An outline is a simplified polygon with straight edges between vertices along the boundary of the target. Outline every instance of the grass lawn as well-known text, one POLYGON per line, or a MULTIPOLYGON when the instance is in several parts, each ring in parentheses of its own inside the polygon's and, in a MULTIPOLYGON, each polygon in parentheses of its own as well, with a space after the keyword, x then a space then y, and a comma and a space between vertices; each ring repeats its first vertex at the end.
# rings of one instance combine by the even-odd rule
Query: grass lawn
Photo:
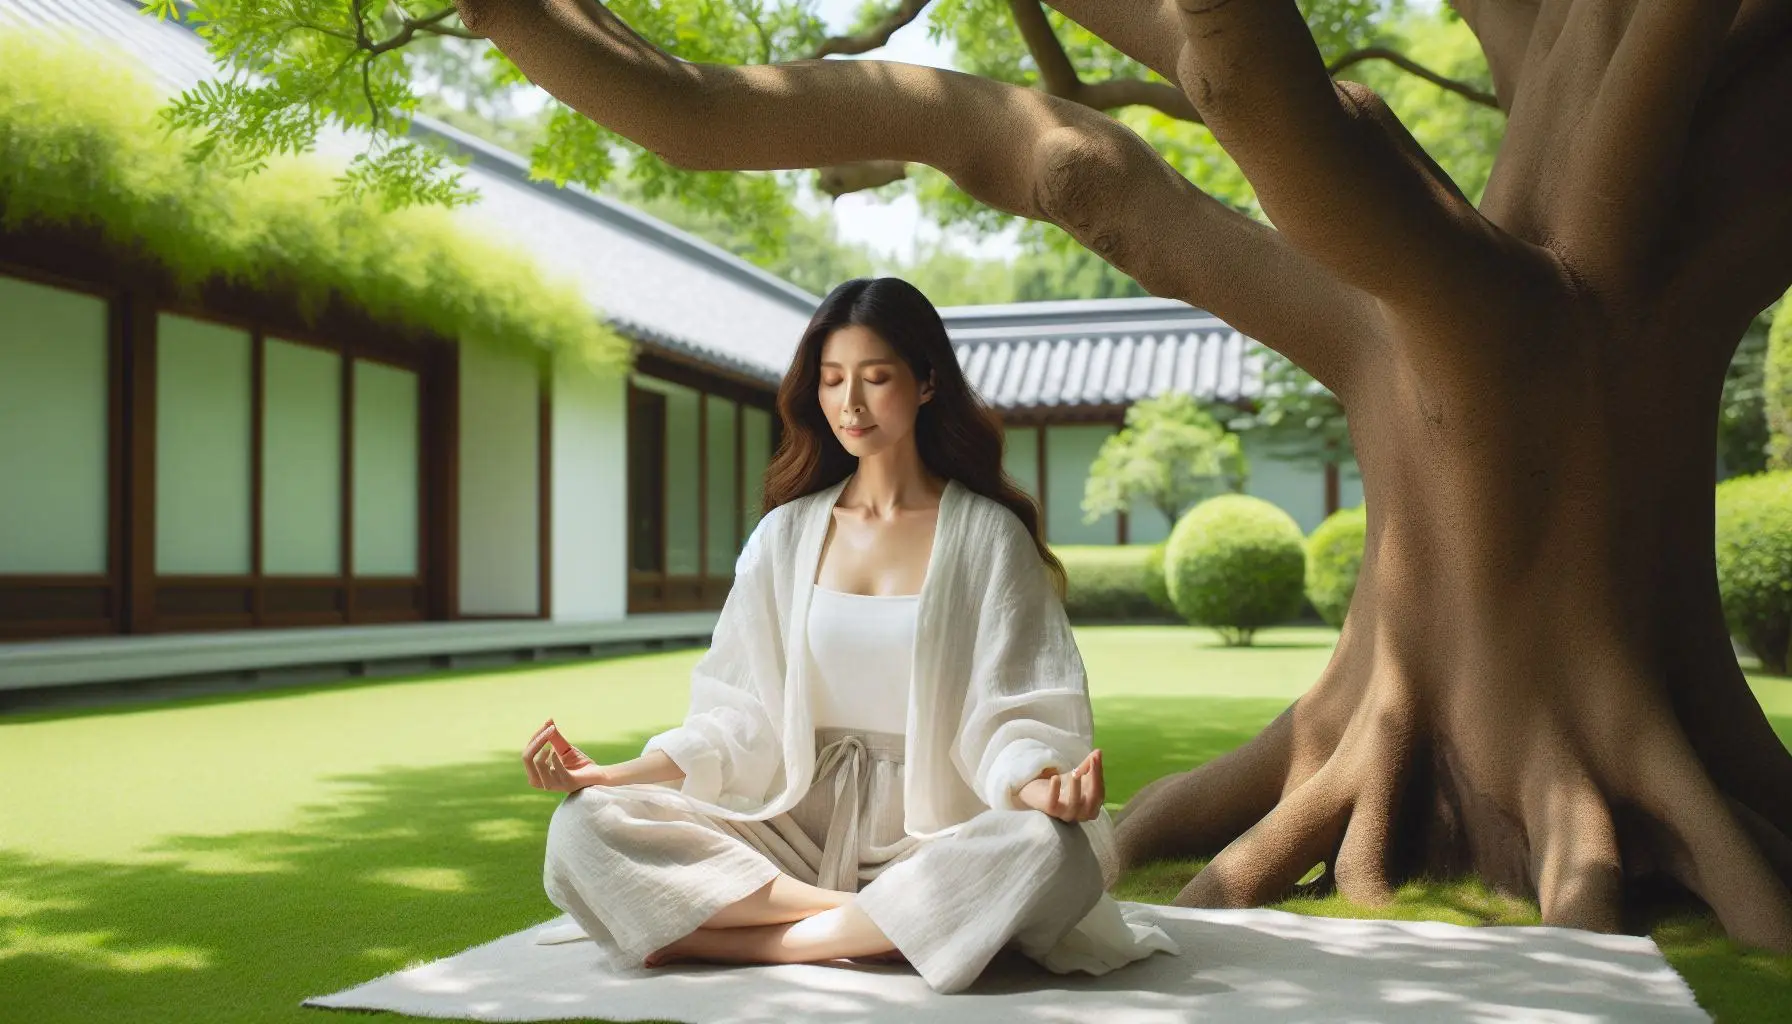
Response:
MULTIPOLYGON (((575 664, 335 684, 95 710, 0 715, 0 1019, 31 1023, 317 1021, 337 1012, 299 1007, 303 997, 338 990, 402 966, 436 959, 558 915, 541 890, 541 856, 548 816, 561 796, 529 788, 517 755, 534 728, 549 716, 600 762, 633 758, 646 737, 682 719, 695 649, 575 664)), ((1146 781, 1215 756, 1246 741, 1316 677, 1329 655, 1336 632, 1313 627, 1264 631, 1255 649, 1226 649, 1206 630, 1108 625, 1077 630, 1093 688, 1099 744, 1108 750, 1109 806, 1117 808, 1146 781)), ((1723 1024, 1785 1020, 1792 1003, 1792 958, 1739 952, 1705 919, 1685 915, 1657 923, 1652 934, 1723 1024)), ((1463 923, 1535 923, 1536 907, 1463 884, 1407 887, 1391 907, 1363 909, 1337 900, 1284 902, 1282 908, 1316 914, 1438 919, 1463 923)), ((1118 898, 1168 902, 1200 864, 1152 864, 1131 873, 1115 888, 1118 898)), ((1792 743, 1792 681, 1753 676, 1751 681, 1781 736, 1792 743)))

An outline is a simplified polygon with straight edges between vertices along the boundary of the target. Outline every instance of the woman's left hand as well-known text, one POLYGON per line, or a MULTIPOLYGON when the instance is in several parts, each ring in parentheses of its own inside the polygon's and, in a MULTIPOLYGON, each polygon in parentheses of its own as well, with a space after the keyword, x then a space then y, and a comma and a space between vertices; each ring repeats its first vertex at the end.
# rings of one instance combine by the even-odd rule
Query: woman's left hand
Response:
POLYGON ((1070 773, 1043 775, 1022 787, 1017 794, 1023 804, 1066 822, 1091 820, 1099 816, 1105 797, 1105 785, 1102 769, 1102 752, 1097 748, 1070 773))
POLYGON ((561 736, 555 723, 550 718, 530 741, 522 754, 530 785, 535 788, 570 793, 589 786, 611 784, 608 767, 599 765, 561 736))

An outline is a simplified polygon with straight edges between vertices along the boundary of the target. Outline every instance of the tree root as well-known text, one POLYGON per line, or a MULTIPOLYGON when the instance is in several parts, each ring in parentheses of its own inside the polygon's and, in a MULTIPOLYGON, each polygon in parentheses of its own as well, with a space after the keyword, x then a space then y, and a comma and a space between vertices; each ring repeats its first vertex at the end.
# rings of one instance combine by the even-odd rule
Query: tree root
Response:
POLYGON ((1758 846, 1784 885, 1792 889, 1792 839, 1765 818, 1738 800, 1730 798, 1730 807, 1738 822, 1758 846))
POLYGON ((1551 769, 1547 778, 1541 770, 1532 772, 1540 798, 1526 803, 1525 829, 1532 847, 1531 876, 1545 924, 1609 932, 1618 930, 1621 924, 1624 880, 1617 831, 1603 795, 1583 771, 1551 769))
MULTIPOLYGON (((1496 888, 1537 899, 1544 924, 1608 932, 1622 930, 1631 882, 1664 875, 1707 903, 1732 940, 1778 952, 1792 952, 1792 832, 1718 785, 1673 715, 1646 698, 1623 710, 1624 718, 1586 729, 1569 704, 1536 707, 1536 723, 1488 720, 1500 739, 1479 735, 1465 747, 1434 716, 1421 716, 1409 677, 1384 671, 1353 691, 1343 683, 1310 691, 1244 746, 1196 769, 1157 780, 1141 790, 1115 818, 1122 863, 1214 855, 1172 901, 1179 906, 1239 908, 1335 891, 1359 904, 1381 905, 1406 878, 1474 873, 1496 888), (1319 863, 1326 873, 1309 883, 1300 880, 1319 863)), ((1456 714, 1453 728, 1479 728, 1477 718, 1456 714)))
POLYGON ((1335 762, 1330 762, 1218 854, 1173 900, 1173 905, 1199 907, 1247 907, 1282 899, 1313 866, 1332 857, 1348 816, 1349 804, 1340 796, 1335 762))
POLYGON ((1660 826, 1657 830, 1667 872, 1709 905, 1730 938, 1740 943, 1792 954, 1792 897, 1785 882, 1732 810, 1730 800, 1717 789, 1678 728, 1662 730, 1645 748, 1647 755, 1637 773, 1634 801, 1660 826))
POLYGON ((1209 856, 1223 847, 1277 805, 1289 768, 1293 723, 1291 706, 1248 743, 1190 771, 1159 778, 1140 789, 1114 817, 1116 846, 1121 863, 1130 866, 1156 860, 1209 856))

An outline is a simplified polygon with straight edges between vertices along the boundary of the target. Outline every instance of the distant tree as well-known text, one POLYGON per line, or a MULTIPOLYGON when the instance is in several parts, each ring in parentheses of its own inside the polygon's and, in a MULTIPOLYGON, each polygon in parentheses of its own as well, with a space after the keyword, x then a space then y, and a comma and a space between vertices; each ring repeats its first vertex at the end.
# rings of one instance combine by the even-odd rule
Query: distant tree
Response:
POLYGON ((1235 434, 1230 433, 1191 396, 1177 391, 1136 402, 1127 409, 1124 428, 1104 440, 1086 478, 1083 502, 1084 523, 1092 523, 1106 515, 1131 509, 1139 501, 1157 509, 1173 525, 1192 506, 1213 495, 1242 490, 1248 477, 1248 465, 1235 434))
POLYGON ((1782 302, 1762 312, 1742 337, 1725 377, 1719 412, 1718 439, 1719 453, 1726 477, 1759 473, 1767 468, 1769 435, 1765 396, 1765 370, 1769 334, 1774 322, 1774 309, 1788 304, 1782 302))
POLYGON ((1036 301, 1141 297, 1150 295, 1140 284, 1070 239, 1070 245, 1039 247, 1016 258, 1012 268, 1012 301, 1036 301))
POLYGON ((1792 301, 1781 300, 1772 322, 1763 360, 1763 398, 1764 416, 1769 435, 1766 451, 1767 469, 1792 469, 1792 301))
POLYGON ((1300 367, 1271 349, 1258 350, 1261 385, 1250 410, 1229 413, 1226 423, 1229 429, 1260 440, 1262 450, 1271 457, 1296 465, 1311 468, 1343 464, 1354 458, 1345 410, 1336 396, 1300 367))

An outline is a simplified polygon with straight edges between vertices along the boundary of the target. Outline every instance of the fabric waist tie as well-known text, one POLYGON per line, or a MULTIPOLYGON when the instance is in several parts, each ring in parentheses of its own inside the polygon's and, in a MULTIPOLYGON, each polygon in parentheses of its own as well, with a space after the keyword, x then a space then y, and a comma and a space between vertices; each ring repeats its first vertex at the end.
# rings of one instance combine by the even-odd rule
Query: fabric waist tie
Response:
POLYGON ((822 777, 838 763, 839 767, 834 777, 834 802, 818 874, 818 887, 839 891, 858 892, 858 863, 861 796, 869 755, 863 739, 855 734, 847 734, 827 744, 818 755, 816 777, 822 777))

